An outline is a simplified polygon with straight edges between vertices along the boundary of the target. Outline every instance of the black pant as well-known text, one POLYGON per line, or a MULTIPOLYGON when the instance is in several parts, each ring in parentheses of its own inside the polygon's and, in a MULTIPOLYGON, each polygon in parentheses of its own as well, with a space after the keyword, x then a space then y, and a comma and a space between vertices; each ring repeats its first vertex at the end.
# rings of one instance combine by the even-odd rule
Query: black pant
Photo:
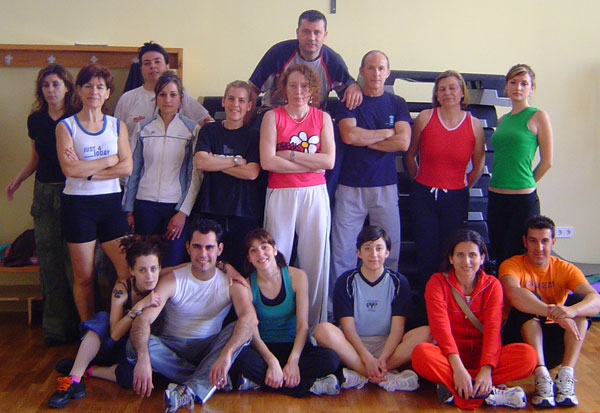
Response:
POLYGON ((418 279, 410 280, 412 289, 418 291, 420 295, 424 294, 425 286, 432 274, 438 272, 443 258, 448 240, 460 229, 466 227, 468 212, 469 195, 468 188, 456 190, 447 190, 432 188, 421 184, 415 181, 412 186, 411 197, 411 203, 413 230, 416 246, 416 252, 418 267, 418 279))
MULTIPOLYGON (((536 315, 522 312, 513 306, 504 325, 502 333, 502 339, 503 345, 520 342, 524 341, 521 335, 521 326, 526 322, 534 318, 538 318, 542 329, 543 339, 544 358, 548 369, 552 369, 562 363, 562 359, 564 354, 564 337, 565 331, 561 326, 556 323, 546 323, 546 317, 536 315)), ((571 306, 581 301, 585 295, 577 294, 570 294, 565 302, 564 306, 571 306)), ((588 318, 588 330, 590 326, 590 322, 588 318)))
MULTIPOLYGON (((301 379, 299 385, 293 388, 282 387, 278 389, 270 388, 264 384, 268 366, 256 349, 251 346, 245 347, 239 354, 234 363, 232 368, 235 372, 260 385, 268 390, 280 392, 295 397, 303 397, 308 395, 311 387, 316 379, 335 373, 339 366, 340 360, 337 354, 332 350, 314 346, 310 342, 306 342, 299 359, 299 367, 301 379)), ((278 360, 282 369, 286 364, 293 347, 293 343, 265 343, 269 349, 278 360)))
POLYGON ((529 194, 501 194, 490 191, 488 193, 489 200, 488 205, 488 226, 490 242, 490 253, 491 259, 495 260, 498 267, 506 259, 516 255, 525 253, 522 237, 524 234, 524 227, 526 220, 532 216, 540 214, 540 201, 535 190, 529 194))

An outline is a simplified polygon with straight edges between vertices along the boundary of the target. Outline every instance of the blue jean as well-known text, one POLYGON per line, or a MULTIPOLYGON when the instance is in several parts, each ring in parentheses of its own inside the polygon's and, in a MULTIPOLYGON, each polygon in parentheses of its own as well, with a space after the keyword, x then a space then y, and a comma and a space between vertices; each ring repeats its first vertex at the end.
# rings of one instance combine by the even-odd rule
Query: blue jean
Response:
MULTIPOLYGON (((135 232, 142 235, 164 235, 170 220, 174 214, 178 212, 175 208, 176 204, 170 203, 163 203, 141 200, 135 200, 134 206, 135 232)), ((163 259, 163 267, 175 266, 187 261, 187 257, 186 242, 188 238, 189 226, 189 218, 186 222, 179 238, 167 241, 167 248, 166 253, 163 259)))
MULTIPOLYGON (((234 321, 224 327, 218 334, 204 338, 183 338, 151 335, 148 344, 152 369, 164 376, 169 380, 176 383, 185 385, 190 388, 201 402, 210 396, 212 386, 209 381, 209 375, 211 367, 217 359, 232 333, 235 325, 234 321)), ((129 342, 127 348, 127 357, 129 362, 133 364, 138 360, 133 346, 129 342)), ((243 345, 233 353, 231 362, 233 362, 243 347, 243 345)))
POLYGON ((411 280, 411 288, 419 292, 420 296, 424 295, 425 286, 432 274, 438 271, 449 239, 461 228, 465 228, 468 215, 469 192, 467 188, 456 190, 448 190, 432 188, 414 181, 412 186, 411 197, 411 204, 413 228, 413 233, 416 245, 416 252, 418 268, 417 279, 411 280))

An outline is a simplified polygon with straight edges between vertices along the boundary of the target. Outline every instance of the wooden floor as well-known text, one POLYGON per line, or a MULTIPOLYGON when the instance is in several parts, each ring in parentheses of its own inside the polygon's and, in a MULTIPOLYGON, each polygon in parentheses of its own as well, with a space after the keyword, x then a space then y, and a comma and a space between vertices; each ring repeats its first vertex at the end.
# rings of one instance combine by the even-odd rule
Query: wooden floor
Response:
MULTIPOLYGON (((0 313, 0 401, 0 413, 57 411, 46 406, 47 400, 56 389, 56 379, 59 375, 53 369, 56 361, 63 357, 76 355, 76 345, 47 348, 43 343, 40 326, 27 327, 26 314, 0 313)), ((413 393, 396 392, 391 394, 373 385, 368 385, 361 390, 347 390, 335 397, 311 397, 300 399, 262 392, 216 393, 205 406, 196 406, 195 412, 308 412, 312 413, 319 412, 410 412, 414 411, 441 412, 459 411, 457 407, 437 404, 433 384, 423 382, 421 388, 413 393)), ((86 379, 87 396, 78 400, 73 400, 62 412, 161 412, 163 404, 162 397, 166 383, 159 383, 150 398, 141 399, 131 391, 120 388, 115 384, 96 379, 86 379)), ((567 409, 553 409, 548 411, 600 413, 600 323, 595 323, 591 329, 578 365, 576 376, 578 380, 576 388, 580 403, 579 407, 567 409)), ((518 382, 529 395, 533 389, 532 378, 518 382)), ((507 412, 511 409, 485 407, 481 409, 491 412, 507 412)), ((536 411, 529 405, 524 411, 536 411)))

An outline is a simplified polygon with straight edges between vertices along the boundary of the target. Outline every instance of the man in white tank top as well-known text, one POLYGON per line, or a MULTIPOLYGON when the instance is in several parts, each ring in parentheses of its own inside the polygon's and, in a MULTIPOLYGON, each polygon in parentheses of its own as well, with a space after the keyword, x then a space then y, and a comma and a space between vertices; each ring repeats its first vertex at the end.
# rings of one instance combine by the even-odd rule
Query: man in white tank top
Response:
MULTIPOLYGON (((193 407, 195 401, 206 402, 216 389, 220 389, 227 385, 227 373, 233 361, 243 346, 248 343, 257 325, 257 319, 247 287, 237 282, 230 283, 227 274, 216 267, 217 258, 223 250, 223 245, 220 241, 223 231, 214 220, 198 220, 193 222, 190 232, 191 238, 186 245, 191 258, 190 263, 162 275, 155 290, 161 301, 158 307, 148 307, 139 315, 129 315, 135 318, 131 330, 130 337, 134 351, 128 347, 128 359, 135 363, 133 382, 134 390, 142 397, 149 396, 153 388, 152 371, 158 372, 172 381, 165 392, 166 411, 175 411, 180 407, 186 405, 193 407), (163 330, 159 336, 150 335, 150 326, 165 307, 163 330), (233 302, 239 320, 221 328, 222 323, 233 302)), ((234 270, 228 265, 225 270, 234 270)))

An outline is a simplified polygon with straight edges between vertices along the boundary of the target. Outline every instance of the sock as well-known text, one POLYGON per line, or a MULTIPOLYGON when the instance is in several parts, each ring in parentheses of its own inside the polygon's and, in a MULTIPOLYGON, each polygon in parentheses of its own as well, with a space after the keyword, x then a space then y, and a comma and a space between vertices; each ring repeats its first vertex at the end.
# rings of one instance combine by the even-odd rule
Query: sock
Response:
POLYGON ((94 365, 90 365, 86 371, 85 370, 84 377, 93 377, 93 370, 98 366, 94 365))
POLYGON ((74 384, 76 384, 80 383, 81 379, 81 377, 70 374, 69 376, 74 384))
POLYGON ((537 365, 534 371, 535 376, 545 376, 550 377, 550 374, 546 366, 544 365, 537 365))

